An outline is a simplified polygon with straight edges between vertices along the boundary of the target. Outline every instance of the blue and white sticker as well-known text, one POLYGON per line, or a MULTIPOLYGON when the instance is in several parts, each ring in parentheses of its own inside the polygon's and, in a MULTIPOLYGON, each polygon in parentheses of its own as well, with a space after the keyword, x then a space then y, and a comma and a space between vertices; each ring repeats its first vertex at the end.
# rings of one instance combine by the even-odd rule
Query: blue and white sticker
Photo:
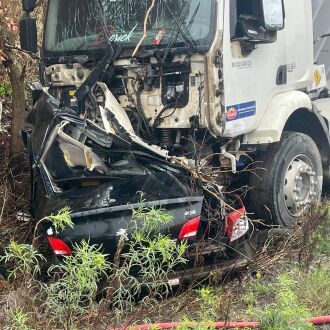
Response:
POLYGON ((250 101, 252 102, 248 102, 235 105, 229 106, 226 107, 226 118, 227 122, 228 122, 249 117, 256 115, 256 101, 250 101))

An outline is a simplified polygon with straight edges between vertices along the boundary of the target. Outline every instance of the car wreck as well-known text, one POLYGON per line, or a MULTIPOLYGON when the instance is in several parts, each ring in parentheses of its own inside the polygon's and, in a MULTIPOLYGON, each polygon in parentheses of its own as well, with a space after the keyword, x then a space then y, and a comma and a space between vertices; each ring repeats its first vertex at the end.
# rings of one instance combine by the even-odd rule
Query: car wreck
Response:
MULTIPOLYGON (((286 0, 100 0, 48 0, 40 65, 40 82, 32 85, 33 106, 29 113, 24 137, 30 158, 32 177, 32 214, 37 219, 69 205, 76 229, 60 234, 59 238, 66 244, 86 238, 93 243, 102 243, 112 251, 117 233, 124 228, 122 222, 129 219, 130 209, 138 203, 138 191, 143 192, 148 205, 158 205, 175 215, 173 225, 169 230, 173 238, 199 242, 201 237, 206 238, 205 251, 220 250, 247 233, 249 225, 244 205, 224 190, 246 195, 250 210, 256 219, 263 219, 268 226, 290 227, 321 198, 323 183, 328 178, 330 147, 328 93, 325 67, 313 64, 312 33, 306 30, 306 14, 312 27, 312 12, 308 0, 301 0, 299 7, 286 0), (288 40, 299 39, 303 33, 305 41, 293 46, 288 40)), ((33 52, 37 50, 35 21, 31 14, 35 7, 35 0, 22 2, 26 14, 19 23, 22 48, 33 52)))
MULTIPOLYGON (((56 257, 69 255, 74 244, 86 239, 92 244, 101 245, 105 253, 113 257, 122 232, 126 230, 134 209, 139 207, 141 191, 146 207, 158 207, 172 215, 174 219, 167 232, 175 241, 189 240, 188 257, 193 260, 197 250, 202 254, 215 254, 224 256, 232 243, 236 242, 248 232, 249 224, 243 204, 235 196, 225 203, 222 189, 219 185, 196 178, 189 169, 199 165, 192 160, 200 154, 194 151, 198 143, 193 138, 199 119, 183 109, 198 106, 189 102, 189 95, 197 90, 201 97, 202 78, 196 74, 194 83, 190 86, 189 73, 204 66, 196 61, 196 68, 192 68, 191 49, 199 46, 183 30, 183 22, 169 34, 157 27, 158 34, 152 42, 140 49, 137 31, 144 20, 149 7, 145 1, 137 14, 133 17, 137 4, 131 1, 111 2, 69 1, 51 0, 48 6, 43 51, 42 83, 31 84, 33 106, 28 115, 23 135, 29 156, 31 168, 31 210, 34 218, 39 219, 69 206, 75 227, 58 233, 46 227, 49 243, 56 257), (167 129, 174 108, 179 116, 178 122, 191 122, 191 127, 175 130, 167 129), (125 30, 116 30, 108 24, 103 24, 105 19, 124 20, 125 30), (117 17, 120 7, 125 4, 131 6, 125 14, 117 17), (187 54, 173 63, 171 59, 182 51, 187 54), (127 58, 127 52, 139 53, 139 59, 127 58), (78 16, 79 11, 82 15, 91 15, 88 24, 78 16), (53 32, 54 19, 57 27, 53 32)), ((161 18, 182 19, 182 14, 188 11, 187 2, 162 1, 157 6, 161 13, 151 19, 154 23, 161 18), (185 10, 177 17, 170 10, 177 10, 177 5, 185 10)), ((193 3, 194 15, 206 20, 205 11, 210 15, 214 4, 212 0, 204 3, 193 3)), ((164 27, 169 31, 170 25, 164 21, 164 27)), ((195 26, 193 16, 189 25, 195 26)), ((210 27, 207 36, 213 31, 210 27)))
MULTIPOLYGON (((168 231, 172 238, 179 240, 188 239, 194 248, 201 241, 207 253, 224 252, 229 243, 236 241, 247 233, 249 225, 243 205, 236 211, 227 208, 217 201, 216 211, 217 217, 211 227, 210 222, 203 207, 206 203, 212 203, 212 196, 206 197, 202 182, 192 177, 191 173, 178 164, 174 163, 167 151, 156 146, 148 144, 135 134, 128 117, 105 84, 98 82, 96 88, 98 95, 98 113, 90 119, 80 118, 74 109, 65 106, 50 94, 48 90, 37 86, 38 100, 28 116, 24 136, 28 149, 31 162, 32 180, 32 208, 33 216, 38 219, 57 212, 69 206, 75 227, 56 234, 48 227, 48 239, 55 255, 59 257, 71 254, 72 245, 86 239, 92 244, 102 245, 105 252, 113 256, 116 250, 120 234, 129 224, 133 209, 139 207, 140 199, 138 192, 143 193, 145 207, 156 206, 173 215, 174 220, 168 231), (223 239, 216 241, 212 234, 223 239)), ((216 191, 216 187, 209 184, 208 188, 216 191)), ((190 256, 194 255, 192 247, 189 252, 190 256)))

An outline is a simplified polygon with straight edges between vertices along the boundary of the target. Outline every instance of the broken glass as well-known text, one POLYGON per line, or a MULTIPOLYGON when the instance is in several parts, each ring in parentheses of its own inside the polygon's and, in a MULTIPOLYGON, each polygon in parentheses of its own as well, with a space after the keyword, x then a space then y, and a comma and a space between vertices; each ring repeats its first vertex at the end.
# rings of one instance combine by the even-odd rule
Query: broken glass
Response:
MULTIPOLYGON (((85 51, 106 48, 109 41, 118 43, 123 48, 134 48, 143 35, 145 15, 152 4, 152 0, 99 0, 95 1, 85 0, 49 0, 46 24, 45 47, 48 52, 66 52, 85 51)), ((156 4, 147 20, 147 36, 142 47, 166 46, 175 39, 174 47, 184 42, 181 36, 176 36, 177 27, 180 25, 187 29, 191 38, 196 45, 208 45, 211 41, 213 35, 214 15, 214 0, 157 0, 156 4)))

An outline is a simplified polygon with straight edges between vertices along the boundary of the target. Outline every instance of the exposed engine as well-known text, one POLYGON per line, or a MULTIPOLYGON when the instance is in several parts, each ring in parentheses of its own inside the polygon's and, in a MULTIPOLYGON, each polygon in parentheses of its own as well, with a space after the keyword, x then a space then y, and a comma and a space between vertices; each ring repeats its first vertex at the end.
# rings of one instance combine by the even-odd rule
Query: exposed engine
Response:
MULTIPOLYGON (((209 138, 203 129, 207 127, 204 121, 204 60, 202 56, 194 55, 192 56, 174 56, 171 61, 162 62, 154 57, 148 57, 141 59, 127 59, 117 60, 102 76, 102 80, 111 93, 120 107, 125 110, 130 123, 126 128, 130 130, 131 125, 136 134, 147 143, 160 146, 175 155, 184 155, 192 159, 196 153, 196 141, 200 141, 205 147, 205 139, 209 138)), ((105 92, 107 88, 101 88, 100 83, 95 83, 91 88, 85 89, 82 98, 80 89, 93 68, 92 63, 57 64, 50 66, 46 69, 46 82, 49 87, 49 92, 66 106, 76 110, 82 118, 88 119, 105 128, 104 116, 106 97, 105 92)), ((213 150, 204 150, 208 153, 213 150)))

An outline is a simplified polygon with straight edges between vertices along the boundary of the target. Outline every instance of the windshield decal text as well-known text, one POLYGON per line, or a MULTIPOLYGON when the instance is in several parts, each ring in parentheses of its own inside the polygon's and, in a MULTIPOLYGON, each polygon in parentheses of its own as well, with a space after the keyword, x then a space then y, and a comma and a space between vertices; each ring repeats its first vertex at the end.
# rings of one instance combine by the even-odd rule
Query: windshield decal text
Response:
POLYGON ((97 42, 94 45, 94 47, 97 47, 107 42, 107 41, 114 42, 130 42, 133 35, 138 26, 137 23, 131 30, 131 31, 127 33, 127 32, 124 33, 116 32, 116 28, 113 25, 101 26, 98 27, 99 32, 96 37, 97 42))
POLYGON ((133 35, 138 25, 136 24, 132 29, 130 32, 121 34, 122 33, 114 33, 110 36, 108 40, 112 42, 130 42, 133 35))

